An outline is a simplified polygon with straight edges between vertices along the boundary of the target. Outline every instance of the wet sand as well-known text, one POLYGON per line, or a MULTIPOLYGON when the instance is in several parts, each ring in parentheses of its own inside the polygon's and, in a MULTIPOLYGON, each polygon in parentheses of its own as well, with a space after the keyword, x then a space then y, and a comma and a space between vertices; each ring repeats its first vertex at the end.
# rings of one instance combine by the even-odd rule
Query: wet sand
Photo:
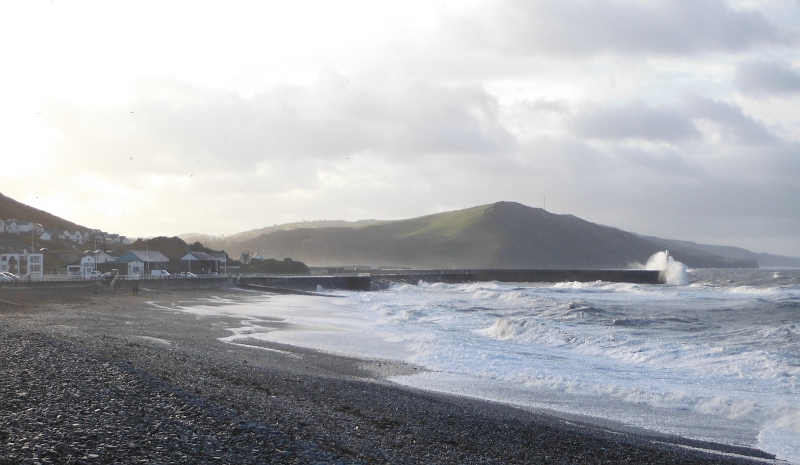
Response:
MULTIPOLYGON (((141 291, 138 296, 98 287, 35 294, 0 289, 0 463, 459 463, 639 463, 668 464, 771 463, 770 456, 759 451, 651 434, 610 424, 600 425, 483 401, 416 390, 387 382, 387 377, 418 372, 422 368, 388 361, 346 358, 279 344, 262 342, 258 348, 220 342, 239 321, 228 317, 191 315, 170 308, 196 304, 210 305, 220 297, 236 301, 249 298, 248 294, 237 290, 175 291, 141 291)), ((284 324, 276 319, 274 324, 277 331, 284 324)))

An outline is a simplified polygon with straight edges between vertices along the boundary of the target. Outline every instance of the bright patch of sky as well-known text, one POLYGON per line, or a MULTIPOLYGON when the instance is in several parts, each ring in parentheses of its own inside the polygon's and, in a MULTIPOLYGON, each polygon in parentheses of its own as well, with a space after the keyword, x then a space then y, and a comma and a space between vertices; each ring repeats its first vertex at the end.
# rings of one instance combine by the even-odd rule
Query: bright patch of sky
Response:
POLYGON ((800 70, 800 5, 797 1, 651 0, 575 0, 263 2, 67 2, 57 1, 6 2, 0 8, 0 60, 5 71, 0 78, 0 193, 87 226, 130 236, 174 235, 191 232, 229 234, 284 222, 321 219, 398 219, 506 200, 548 209, 643 234, 745 247, 751 250, 800 256, 800 70))

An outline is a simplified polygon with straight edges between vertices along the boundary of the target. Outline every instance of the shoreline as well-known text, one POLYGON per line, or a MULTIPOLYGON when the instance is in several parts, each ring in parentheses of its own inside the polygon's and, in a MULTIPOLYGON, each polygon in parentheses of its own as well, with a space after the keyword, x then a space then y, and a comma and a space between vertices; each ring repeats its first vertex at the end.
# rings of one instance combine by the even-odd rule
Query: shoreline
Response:
MULTIPOLYGON (((413 389, 386 381, 387 377, 413 373, 422 368, 395 362, 349 358, 265 341, 259 349, 222 342, 218 339, 230 335, 231 317, 193 315, 149 305, 147 301, 213 305, 215 298, 247 299, 240 291, 145 291, 136 296, 112 291, 76 291, 59 299, 29 300, 23 308, 0 303, 0 333, 3 337, 0 371, 0 400, 0 420, 7 437, 0 437, 0 463, 14 463, 37 454, 58 462, 131 460, 208 462, 219 456, 224 463, 688 463, 772 463, 771 455, 753 449, 709 443, 573 419, 481 400, 413 389), (88 434, 82 426, 88 419, 105 431, 88 434), (93 402, 91 393, 99 394, 99 404, 84 406, 80 402, 93 402), (84 375, 75 386, 76 373, 84 375), (118 386, 135 386, 128 391, 118 386)), ((0 300, 20 302, 2 294, 0 300)))

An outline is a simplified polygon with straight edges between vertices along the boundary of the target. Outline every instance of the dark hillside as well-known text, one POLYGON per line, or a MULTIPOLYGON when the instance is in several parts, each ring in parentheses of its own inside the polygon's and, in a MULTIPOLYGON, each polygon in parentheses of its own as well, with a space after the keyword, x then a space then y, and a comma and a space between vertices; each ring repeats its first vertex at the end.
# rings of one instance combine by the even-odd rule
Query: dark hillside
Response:
POLYGON ((277 231, 242 243, 240 247, 246 250, 261 250, 263 255, 270 258, 295 257, 307 263, 327 265, 343 265, 366 264, 393 266, 458 268, 470 266, 475 263, 486 263, 491 262, 497 248, 496 233, 489 231, 483 221, 484 206, 465 210, 354 228, 315 228, 277 231))
MULTIPOLYGON (((706 245, 688 241, 673 240, 647 236, 638 236, 657 245, 663 249, 668 249, 672 255, 676 257, 687 256, 692 257, 690 266, 698 268, 710 267, 719 268, 747 268, 763 266, 770 266, 767 254, 757 254, 737 247, 706 245), (765 255, 763 264, 759 259, 759 255, 765 255)), ((777 258, 783 258, 790 260, 792 258, 773 256, 777 258)), ((799 258, 796 263, 800 263, 799 258)))
MULTIPOLYGON (((423 268, 450 268, 585 269, 625 268, 646 262, 651 255, 666 248, 664 244, 617 229, 589 222, 571 215, 559 215, 513 202, 500 202, 491 205, 397 221, 387 221, 359 227, 311 228, 275 231, 232 246, 244 250, 257 250, 269 258, 295 257, 311 265, 326 266, 366 265, 423 268)), ((692 267, 757 266, 753 260, 726 257, 703 250, 677 246, 669 252, 677 259, 692 267)))
POLYGON ((199 243, 189 244, 182 239, 176 236, 172 237, 159 236, 151 239, 139 239, 132 243, 121 248, 123 250, 147 250, 158 251, 171 260, 177 261, 190 251, 195 252, 203 252, 213 254, 220 252, 206 247, 199 243))
POLYGON ((569 268, 573 269, 592 268, 625 268, 635 263, 643 263, 653 254, 661 250, 654 244, 621 230, 588 222, 572 215, 557 215, 538 208, 533 208, 510 202, 500 202, 490 207, 486 212, 490 222, 496 224, 503 237, 502 246, 498 252, 498 266, 514 268, 569 268))
POLYGON ((63 219, 54 215, 19 202, 0 193, 0 220, 16 219, 22 221, 29 221, 43 225, 45 229, 50 230, 59 231, 68 230, 72 232, 77 230, 84 231, 91 229, 63 219))

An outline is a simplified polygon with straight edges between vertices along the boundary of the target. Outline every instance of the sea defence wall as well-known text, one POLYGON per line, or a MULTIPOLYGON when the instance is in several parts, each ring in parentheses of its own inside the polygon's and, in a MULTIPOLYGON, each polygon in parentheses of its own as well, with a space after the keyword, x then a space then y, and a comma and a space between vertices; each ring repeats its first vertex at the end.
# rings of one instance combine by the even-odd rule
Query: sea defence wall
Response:
POLYGON ((326 290, 335 289, 362 291, 367 291, 372 290, 372 280, 370 275, 328 275, 326 276, 295 276, 273 277, 247 277, 243 276, 235 279, 237 286, 253 285, 276 288, 285 288, 306 291, 316 291, 321 288, 326 290))
POLYGON ((59 282, 21 281, 13 283, 0 283, 0 305, 27 305, 42 301, 55 300, 68 300, 72 298, 78 298, 102 293, 106 289, 98 281, 59 282))
POLYGON ((0 283, 0 299, 18 302, 32 295, 57 297, 69 294, 89 294, 101 292, 103 288, 125 289, 182 290, 223 289, 237 287, 268 292, 282 292, 286 290, 295 290, 299 293, 312 293, 322 290, 341 290, 364 291, 385 289, 393 282, 416 284, 421 282, 465 283, 487 281, 510 282, 587 282, 601 281, 646 284, 663 284, 662 272, 647 270, 528 270, 496 269, 452 270, 374 270, 369 274, 329 275, 320 276, 300 275, 281 275, 200 277, 188 279, 174 278, 119 279, 92 281, 22 281, 14 283, 0 283))
POLYGON ((420 281, 431 282, 459 283, 492 281, 505 282, 591 282, 598 281, 643 284, 664 284, 661 271, 647 270, 563 270, 531 269, 527 270, 513 269, 465 269, 463 270, 380 270, 371 272, 372 276, 376 281, 380 280, 415 284, 420 281))
POLYGON ((507 270, 497 269, 495 270, 478 270, 476 274, 479 281, 522 282, 590 282, 599 281, 644 284, 664 284, 660 271, 650 270, 507 270))
POLYGON ((284 275, 282 276, 237 276, 215 277, 203 277, 187 279, 175 279, 169 278, 134 280, 125 279, 111 284, 118 288, 129 288, 137 284, 139 288, 152 289, 188 290, 195 289, 218 289, 238 287, 258 286, 262 288, 283 289, 289 289, 314 292, 321 288, 326 290, 335 289, 362 291, 372 290, 370 275, 322 276, 308 276, 304 275, 294 276, 284 275))

